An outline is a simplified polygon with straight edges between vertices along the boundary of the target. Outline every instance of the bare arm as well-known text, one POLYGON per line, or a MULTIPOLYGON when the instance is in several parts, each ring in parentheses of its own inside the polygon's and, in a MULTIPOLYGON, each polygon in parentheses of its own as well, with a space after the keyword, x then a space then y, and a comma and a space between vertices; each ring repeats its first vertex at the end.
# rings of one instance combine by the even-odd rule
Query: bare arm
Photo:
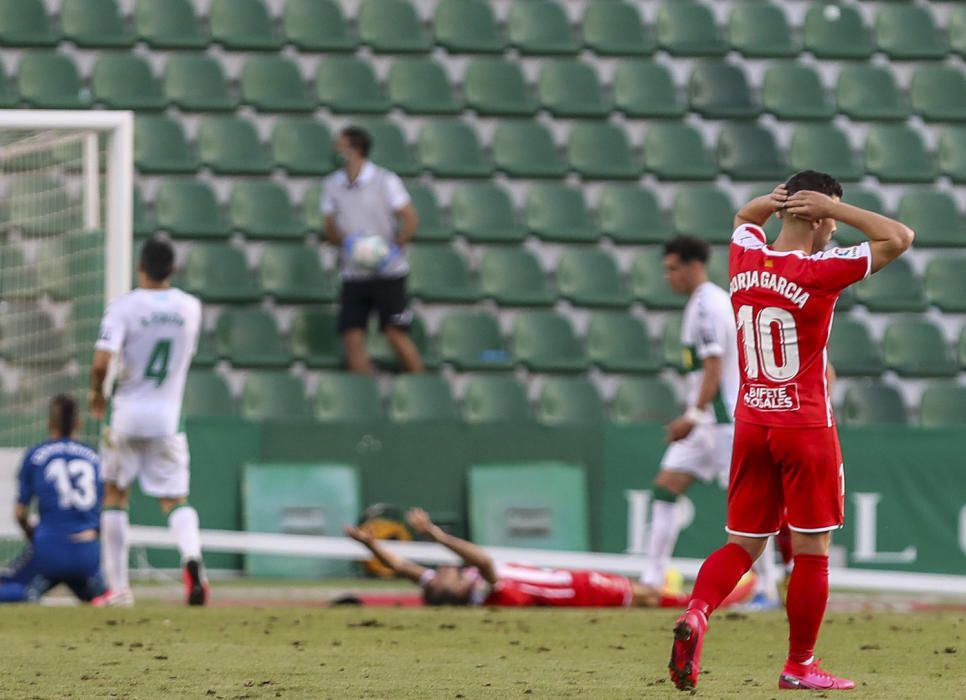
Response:
POLYGON ((835 384, 837 377, 836 371, 831 363, 828 363, 826 369, 826 376, 828 388, 829 393, 831 393, 835 384))
POLYGON ((421 577, 426 570, 424 567, 401 557, 380 545, 378 541, 366 530, 350 526, 345 528, 345 534, 368 548, 377 559, 385 566, 390 569, 398 576, 419 583, 421 577))
POLYGON ((418 228, 419 224, 418 214, 410 201, 395 213, 400 223, 399 232, 397 238, 398 245, 403 246, 409 243, 413 238, 418 228))
POLYGON ((18 524, 23 531, 27 539, 32 541, 33 537, 33 527, 29 520, 29 510, 27 505, 17 502, 15 510, 15 517, 18 524))
POLYGON ((759 226, 763 226, 773 214, 784 207, 788 197, 784 184, 779 184, 771 193, 755 198, 743 206, 736 215, 734 221, 734 229, 746 224, 753 224, 759 226))
POLYGON ((344 233, 339 228, 336 222, 336 218, 334 214, 329 214, 324 217, 324 229, 326 238, 331 245, 340 246, 345 238, 344 233))
POLYGON ((468 541, 458 538, 447 533, 433 523, 426 512, 418 507, 409 511, 407 518, 411 526, 419 533, 426 536, 457 554, 465 563, 478 569, 481 575, 488 583, 495 584, 498 579, 493 559, 480 547, 468 541))
MULTIPOLYGON (((722 358, 718 356, 710 356, 703 359, 703 373, 696 404, 696 408, 703 412, 709 407, 718 393, 723 372, 723 365, 722 358)), ((687 437, 697 424, 688 416, 684 415, 674 420, 667 428, 667 442, 673 442, 687 437)))
POLYGON ((100 420, 104 418, 106 407, 106 400, 103 389, 110 363, 113 356, 110 352, 103 350, 96 350, 92 361, 90 377, 89 406, 92 416, 100 420))

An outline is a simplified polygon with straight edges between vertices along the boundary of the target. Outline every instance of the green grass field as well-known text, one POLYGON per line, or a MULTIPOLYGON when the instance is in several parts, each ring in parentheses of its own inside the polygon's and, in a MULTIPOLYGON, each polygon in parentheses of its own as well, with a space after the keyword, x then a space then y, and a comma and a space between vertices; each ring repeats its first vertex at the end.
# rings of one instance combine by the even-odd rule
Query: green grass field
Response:
MULTIPOLYGON (((608 611, 220 607, 194 610, 155 602, 122 611, 81 608, 8 607, 0 610, 0 643, 4 652, 0 689, 1 698, 369 698, 434 700, 438 698, 646 698, 682 697, 669 683, 665 672, 673 611, 608 611)), ((857 682, 856 698, 961 698, 966 690, 966 616, 960 613, 830 615, 818 650, 833 671, 852 676, 857 682)), ((786 628, 783 613, 744 614, 722 613, 713 620, 698 695, 708 698, 774 698, 780 694, 775 685, 785 651, 786 628)))

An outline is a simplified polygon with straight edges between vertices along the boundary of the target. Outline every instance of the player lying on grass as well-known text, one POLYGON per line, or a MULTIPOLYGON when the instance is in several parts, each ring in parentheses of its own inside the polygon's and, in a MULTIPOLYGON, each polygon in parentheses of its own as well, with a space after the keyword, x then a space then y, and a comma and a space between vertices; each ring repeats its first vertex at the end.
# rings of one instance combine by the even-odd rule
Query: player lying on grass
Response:
POLYGON ((367 547, 378 560, 401 577, 409 579, 420 586, 425 605, 549 606, 574 607, 681 607, 687 603, 688 596, 664 594, 659 590, 611 573, 581 570, 546 569, 518 564, 499 565, 479 546, 449 534, 433 523, 424 510, 416 508, 407 513, 407 521, 416 532, 448 548, 462 559, 466 566, 441 566, 434 570, 404 559, 385 548, 364 528, 346 527, 346 534, 367 547))
POLYGON ((29 542, 24 550, 0 575, 0 602, 35 602, 54 586, 63 583, 82 601, 90 602, 107 592, 100 566, 101 551, 98 532, 103 486, 98 455, 93 449, 72 438, 80 424, 76 401, 65 395, 57 395, 50 402, 48 421, 50 438, 27 451, 19 475, 19 493, 15 512, 17 521, 29 542), (39 520, 35 525, 30 522, 30 508, 33 501, 37 504, 39 520))

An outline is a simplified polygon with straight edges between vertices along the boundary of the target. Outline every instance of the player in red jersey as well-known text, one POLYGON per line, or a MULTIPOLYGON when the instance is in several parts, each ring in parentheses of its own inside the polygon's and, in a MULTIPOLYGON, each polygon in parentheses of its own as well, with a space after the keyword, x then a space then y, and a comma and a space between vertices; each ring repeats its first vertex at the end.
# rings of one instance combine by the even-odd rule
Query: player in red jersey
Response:
POLYGON ((384 547, 364 528, 347 527, 346 534, 364 545, 387 567, 403 578, 419 583, 426 605, 550 606, 567 607, 683 607, 687 602, 688 596, 663 594, 659 590, 611 573, 581 570, 548 569, 519 564, 498 565, 480 546, 448 534, 433 523, 424 510, 416 508, 410 511, 407 518, 414 530, 453 551, 466 563, 466 567, 446 566, 430 569, 399 557, 384 547))
POLYGON ((737 325, 741 380, 735 416, 735 435, 728 497, 727 544, 712 554, 701 567, 688 608, 676 624, 669 671, 677 688, 688 691, 697 684, 701 648, 709 617, 760 554, 767 538, 779 532, 784 508, 791 534, 794 563, 786 601, 790 632, 788 657, 778 682, 781 689, 851 689, 855 684, 823 671, 812 655, 828 600, 828 554, 831 532, 843 524, 844 470, 828 389, 827 344, 835 304, 841 290, 892 263, 911 246, 915 234, 900 222, 841 202, 842 188, 830 175, 803 170, 765 196, 752 200, 737 213, 730 251, 730 292, 737 325), (827 249, 838 220, 863 232, 869 240, 853 247, 827 249), (762 227, 775 212, 782 218, 782 231, 770 247, 762 227))

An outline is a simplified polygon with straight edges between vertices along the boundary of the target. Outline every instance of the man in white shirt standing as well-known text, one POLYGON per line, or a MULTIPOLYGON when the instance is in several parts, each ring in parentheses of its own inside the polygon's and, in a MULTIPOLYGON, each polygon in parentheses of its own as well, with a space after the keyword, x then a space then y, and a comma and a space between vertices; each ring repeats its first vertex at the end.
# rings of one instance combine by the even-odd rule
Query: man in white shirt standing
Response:
POLYGON ((205 605, 209 591, 202 567, 198 513, 187 502, 189 491, 189 449, 181 421, 182 400, 188 371, 197 348, 202 319, 202 308, 199 299, 169 285, 174 269, 174 249, 162 239, 150 239, 141 249, 138 267, 139 287, 111 302, 103 318, 91 370, 90 408, 93 416, 103 419, 108 411, 104 385, 111 362, 117 360, 117 378, 111 401, 109 425, 102 434, 102 453, 105 493, 101 526, 105 567, 111 591, 110 605, 133 605, 128 576, 129 487, 136 477, 144 494, 158 499, 181 554, 188 605, 205 605))
POLYGON ((336 153, 344 160, 344 167, 325 179, 321 203, 326 237, 331 244, 339 246, 342 283, 339 320, 339 331, 343 338, 348 368, 355 373, 372 373, 372 365, 366 351, 365 342, 369 316, 374 311, 378 313, 380 329, 399 358, 403 372, 422 372, 423 364, 419 352, 407 333, 413 319, 405 287, 409 269, 403 249, 412 239, 418 227, 418 218, 410 197, 398 175, 369 162, 368 157, 372 145, 370 135, 361 128, 351 126, 342 130, 335 144, 336 153), (361 264, 355 255, 356 245, 377 236, 384 242, 385 255, 374 264, 361 264))

